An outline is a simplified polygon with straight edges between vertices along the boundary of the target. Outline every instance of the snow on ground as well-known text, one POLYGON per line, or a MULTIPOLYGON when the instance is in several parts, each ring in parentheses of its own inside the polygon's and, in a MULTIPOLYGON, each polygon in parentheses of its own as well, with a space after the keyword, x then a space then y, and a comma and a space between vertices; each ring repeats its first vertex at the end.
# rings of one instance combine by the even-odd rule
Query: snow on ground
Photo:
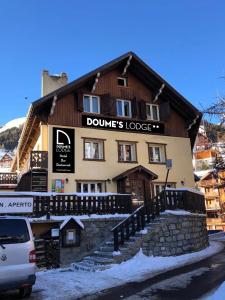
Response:
POLYGON ((0 128, 0 133, 5 131, 11 128, 15 127, 19 128, 20 126, 24 124, 26 118, 25 117, 21 117, 21 118, 14 119, 10 121, 4 125, 0 128))
POLYGON ((159 213, 162 215, 166 215, 168 214, 181 216, 190 215, 204 216, 205 218, 206 214, 192 213, 188 211, 180 209, 175 209, 177 210, 164 210, 166 211, 159 213))
POLYGON ((225 299, 225 280, 219 287, 215 289, 211 292, 201 298, 203 300, 203 299, 206 300, 221 300, 225 299))
POLYGON ((134 257, 128 261, 118 264, 113 265, 110 269, 103 271, 91 272, 75 271, 71 271, 68 269, 62 269, 37 272, 37 280, 33 290, 39 290, 42 294, 43 299, 75 299, 87 295, 93 294, 105 289, 124 284, 128 282, 141 281, 154 276, 163 272, 189 264, 197 262, 210 256, 218 252, 223 248, 223 244, 218 242, 211 242, 209 247, 201 251, 193 253, 172 257, 147 257, 141 251, 134 257))

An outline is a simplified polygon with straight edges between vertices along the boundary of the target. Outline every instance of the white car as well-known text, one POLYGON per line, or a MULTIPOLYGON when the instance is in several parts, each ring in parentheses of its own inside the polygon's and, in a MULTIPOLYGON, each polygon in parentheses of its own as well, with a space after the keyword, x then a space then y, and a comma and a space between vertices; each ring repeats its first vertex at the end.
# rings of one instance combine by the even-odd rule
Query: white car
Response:
POLYGON ((32 291, 32 286, 35 282, 36 278, 35 273, 36 267, 35 262, 36 258, 33 237, 31 229, 30 224, 27 218, 6 216, 8 217, 0 217, 0 291, 4 291, 14 289, 19 289, 19 293, 20 297, 29 297, 32 291))

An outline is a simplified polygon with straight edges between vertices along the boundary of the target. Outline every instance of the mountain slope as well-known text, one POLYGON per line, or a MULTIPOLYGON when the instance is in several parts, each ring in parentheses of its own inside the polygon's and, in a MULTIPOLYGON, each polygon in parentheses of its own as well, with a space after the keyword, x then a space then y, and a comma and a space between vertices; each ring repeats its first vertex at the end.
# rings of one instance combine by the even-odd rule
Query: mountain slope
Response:
POLYGON ((17 128, 21 127, 24 123, 26 118, 25 117, 21 117, 21 118, 14 119, 10 121, 0 128, 0 133, 1 133, 7 130, 15 127, 17 128))
POLYGON ((15 119, 7 123, 3 126, 0 129, 0 149, 4 149, 7 151, 13 151, 17 145, 20 135, 22 131, 23 125, 25 121, 25 118, 17 118, 19 119, 15 119))

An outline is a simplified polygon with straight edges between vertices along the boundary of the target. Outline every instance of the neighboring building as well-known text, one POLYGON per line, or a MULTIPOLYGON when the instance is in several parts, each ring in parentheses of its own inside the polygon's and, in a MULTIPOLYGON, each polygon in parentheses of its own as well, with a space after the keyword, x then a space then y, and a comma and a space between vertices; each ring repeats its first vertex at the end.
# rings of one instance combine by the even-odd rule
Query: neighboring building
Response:
POLYGON ((195 170, 195 171, 199 172, 197 171, 209 170, 213 168, 213 163, 214 163, 218 152, 216 150, 208 149, 206 150, 201 150, 194 152, 193 158, 193 162, 195 170))
POLYGON ((205 196, 206 209, 207 213, 207 223, 208 229, 217 229, 221 230, 222 228, 225 232, 225 222, 223 214, 225 207, 225 171, 221 171, 217 174, 213 171, 209 171, 206 175, 202 177, 200 181, 198 182, 198 186, 205 196))
POLYGON ((168 179, 168 185, 175 187, 194 187, 194 178, 192 164, 192 150, 202 115, 199 111, 163 79, 148 66, 134 53, 129 52, 80 78, 48 94, 31 104, 25 125, 19 141, 18 151, 13 163, 12 170, 23 174, 16 190, 52 191, 63 192, 110 192, 131 193, 140 200, 148 199, 163 188, 166 176, 166 159, 172 159, 173 166, 168 179))
POLYGON ((0 154, 0 172, 10 172, 12 166, 13 158, 11 154, 6 152, 4 154, 3 152, 1 156, 0 154))

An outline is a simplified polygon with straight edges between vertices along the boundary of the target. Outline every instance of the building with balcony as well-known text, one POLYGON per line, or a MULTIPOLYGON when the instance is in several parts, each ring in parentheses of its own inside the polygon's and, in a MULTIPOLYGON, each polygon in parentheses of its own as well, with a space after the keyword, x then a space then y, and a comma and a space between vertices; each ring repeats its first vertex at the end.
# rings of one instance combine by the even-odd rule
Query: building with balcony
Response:
POLYGON ((136 54, 129 52, 77 79, 49 93, 31 104, 19 142, 17 152, 12 165, 12 171, 18 173, 20 178, 17 189, 21 191, 44 191, 96 193, 109 192, 130 193, 140 200, 144 200, 161 191, 164 185, 167 171, 166 165, 167 159, 172 159, 173 165, 168 178, 168 186, 173 187, 194 187, 194 178, 192 166, 192 150, 202 115, 199 111, 169 84, 139 58, 136 54))

